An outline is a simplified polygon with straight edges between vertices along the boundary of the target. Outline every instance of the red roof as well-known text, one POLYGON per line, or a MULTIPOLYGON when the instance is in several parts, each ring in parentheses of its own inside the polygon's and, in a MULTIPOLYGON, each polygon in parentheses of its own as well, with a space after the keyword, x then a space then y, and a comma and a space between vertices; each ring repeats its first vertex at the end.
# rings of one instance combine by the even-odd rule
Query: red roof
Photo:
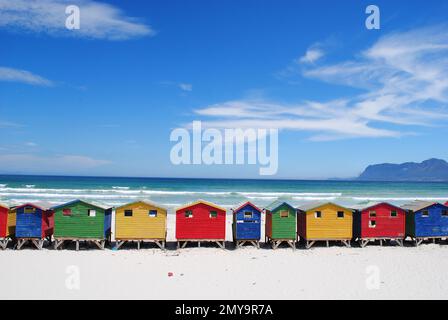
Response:
POLYGON ((399 207, 386 202, 380 202, 382 203, 378 203, 365 208, 362 208, 361 211, 368 210, 375 207, 382 206, 388 206, 399 210, 403 210, 403 209, 399 207))
POLYGON ((249 201, 246 202, 238 206, 237 208, 233 209, 231 209, 235 212, 239 211, 240 210, 244 207, 248 205, 255 209, 256 210, 260 212, 262 211, 262 210, 249 201))

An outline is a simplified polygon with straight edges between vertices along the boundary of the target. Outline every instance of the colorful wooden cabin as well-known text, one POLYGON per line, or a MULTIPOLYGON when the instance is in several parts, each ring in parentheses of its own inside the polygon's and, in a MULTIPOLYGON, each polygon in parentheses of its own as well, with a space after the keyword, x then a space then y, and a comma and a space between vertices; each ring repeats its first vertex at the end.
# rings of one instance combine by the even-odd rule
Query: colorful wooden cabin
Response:
POLYGON ((333 203, 313 203, 299 207, 298 228, 298 233, 300 237, 305 239, 306 243, 306 248, 309 248, 318 241, 325 241, 328 247, 330 241, 340 241, 349 248, 350 244, 353 234, 353 210, 333 203))
POLYGON ((250 202, 246 202, 233 209, 233 238, 237 248, 241 247, 246 243, 250 243, 259 249, 259 242, 261 238, 261 212, 263 211, 250 202))
POLYGON ((54 230, 54 212, 49 208, 49 204, 45 203, 28 203, 14 208, 13 209, 16 215, 16 224, 15 237, 17 240, 17 249, 21 249, 24 244, 29 241, 39 249, 42 249, 45 239, 50 240, 54 230))
POLYGON ((104 249, 106 240, 109 238, 111 231, 111 225, 112 209, 102 205, 81 200, 75 200, 58 206, 53 207, 55 219, 55 226, 54 235, 55 241, 54 248, 57 249, 64 244, 65 241, 74 241, 76 245, 76 250, 79 250, 79 241, 92 242, 97 245, 100 249, 104 249))
POLYGON ((165 247, 167 230, 167 209, 148 201, 137 201, 119 207, 115 209, 115 230, 116 248, 118 249, 123 243, 131 241, 133 242, 137 242, 138 249, 140 249, 140 242, 153 242, 162 249, 165 247))
POLYGON ((266 215, 265 234, 265 242, 271 243, 273 249, 276 249, 281 243, 285 242, 295 249, 297 240, 297 210, 286 202, 276 201, 264 209, 266 215))
POLYGON ((410 237, 414 241, 416 246, 420 244, 425 240, 433 239, 434 243, 437 238, 444 238, 448 237, 448 206, 439 203, 420 201, 415 201, 402 206, 403 209, 407 211, 406 224, 406 235, 410 237))
POLYGON ((406 236, 405 233, 405 227, 406 213, 403 209, 388 203, 383 202, 366 207, 359 210, 354 213, 354 223, 353 238, 359 240, 361 247, 365 247, 370 242, 379 241, 382 246, 383 241, 390 240, 394 241, 403 247, 403 241, 406 236))
POLYGON ((178 248, 186 246, 188 242, 198 242, 198 246, 200 246, 200 242, 216 242, 221 248, 225 248, 226 211, 226 209, 212 203, 203 200, 199 200, 176 209, 176 237, 178 244, 178 248))
POLYGON ((16 219, 15 210, 11 210, 7 205, 0 204, 0 249, 6 249, 8 243, 15 235, 15 231, 16 219))

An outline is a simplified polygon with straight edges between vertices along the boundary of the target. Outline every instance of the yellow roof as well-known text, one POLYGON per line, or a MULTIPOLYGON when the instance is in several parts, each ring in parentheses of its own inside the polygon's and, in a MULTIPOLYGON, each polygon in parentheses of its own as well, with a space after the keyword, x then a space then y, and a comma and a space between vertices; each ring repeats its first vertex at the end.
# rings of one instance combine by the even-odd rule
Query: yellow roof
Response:
POLYGON ((226 209, 215 204, 204 200, 199 199, 201 200, 194 201, 196 202, 189 203, 175 209, 175 211, 181 210, 198 204, 204 204, 212 207, 223 211, 225 212, 227 211, 226 209))
POLYGON ((153 207, 163 210, 167 210, 166 208, 159 205, 151 201, 145 200, 138 200, 133 202, 125 204, 116 208, 116 210, 121 209, 122 209, 131 205, 137 204, 138 203, 142 203, 147 205, 153 207))
POLYGON ((352 211, 352 209, 346 207, 330 202, 314 202, 316 203, 311 203, 307 205, 299 206, 299 210, 307 212, 308 211, 317 209, 321 207, 328 206, 335 206, 342 209, 352 211))

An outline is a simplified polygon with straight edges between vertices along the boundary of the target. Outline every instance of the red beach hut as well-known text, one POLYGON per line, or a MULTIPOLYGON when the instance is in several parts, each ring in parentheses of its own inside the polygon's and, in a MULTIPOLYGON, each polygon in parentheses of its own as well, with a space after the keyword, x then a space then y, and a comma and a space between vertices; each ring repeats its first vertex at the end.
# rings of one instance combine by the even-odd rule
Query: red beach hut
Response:
POLYGON ((405 236, 405 224, 406 214, 405 210, 401 208, 388 203, 383 202, 362 209, 355 214, 354 225, 354 235, 360 242, 362 247, 364 247, 371 241, 379 240, 381 246, 384 240, 394 240, 402 247, 405 236))
POLYGON ((212 203, 201 200, 196 201, 196 202, 188 204, 176 209, 176 238, 178 242, 178 247, 185 247, 188 242, 198 242, 198 246, 200 246, 200 242, 215 242, 222 248, 224 248, 225 244, 226 209, 212 203))
POLYGON ((0 248, 2 249, 6 249, 7 244, 10 239, 10 233, 8 229, 9 225, 8 216, 10 212, 8 206, 1 204, 0 205, 0 248))

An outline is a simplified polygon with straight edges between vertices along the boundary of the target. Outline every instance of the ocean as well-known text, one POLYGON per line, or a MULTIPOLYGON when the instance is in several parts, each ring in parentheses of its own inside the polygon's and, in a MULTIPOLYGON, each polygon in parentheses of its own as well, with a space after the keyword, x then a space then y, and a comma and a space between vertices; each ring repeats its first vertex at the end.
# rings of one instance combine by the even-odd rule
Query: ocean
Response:
POLYGON ((377 202, 386 201, 398 205, 417 199, 444 202, 448 200, 448 183, 436 182, 387 182, 284 180, 209 179, 162 178, 80 177, 56 176, 34 176, 0 175, 0 202, 5 203, 11 206, 28 202, 43 201, 58 204, 77 199, 89 200, 115 206, 140 199, 153 201, 169 208, 173 208, 198 199, 207 200, 228 208, 233 207, 244 201, 251 201, 258 206, 263 207, 278 199, 284 200, 295 206, 311 202, 329 201, 338 203, 342 205, 355 207, 377 202))

